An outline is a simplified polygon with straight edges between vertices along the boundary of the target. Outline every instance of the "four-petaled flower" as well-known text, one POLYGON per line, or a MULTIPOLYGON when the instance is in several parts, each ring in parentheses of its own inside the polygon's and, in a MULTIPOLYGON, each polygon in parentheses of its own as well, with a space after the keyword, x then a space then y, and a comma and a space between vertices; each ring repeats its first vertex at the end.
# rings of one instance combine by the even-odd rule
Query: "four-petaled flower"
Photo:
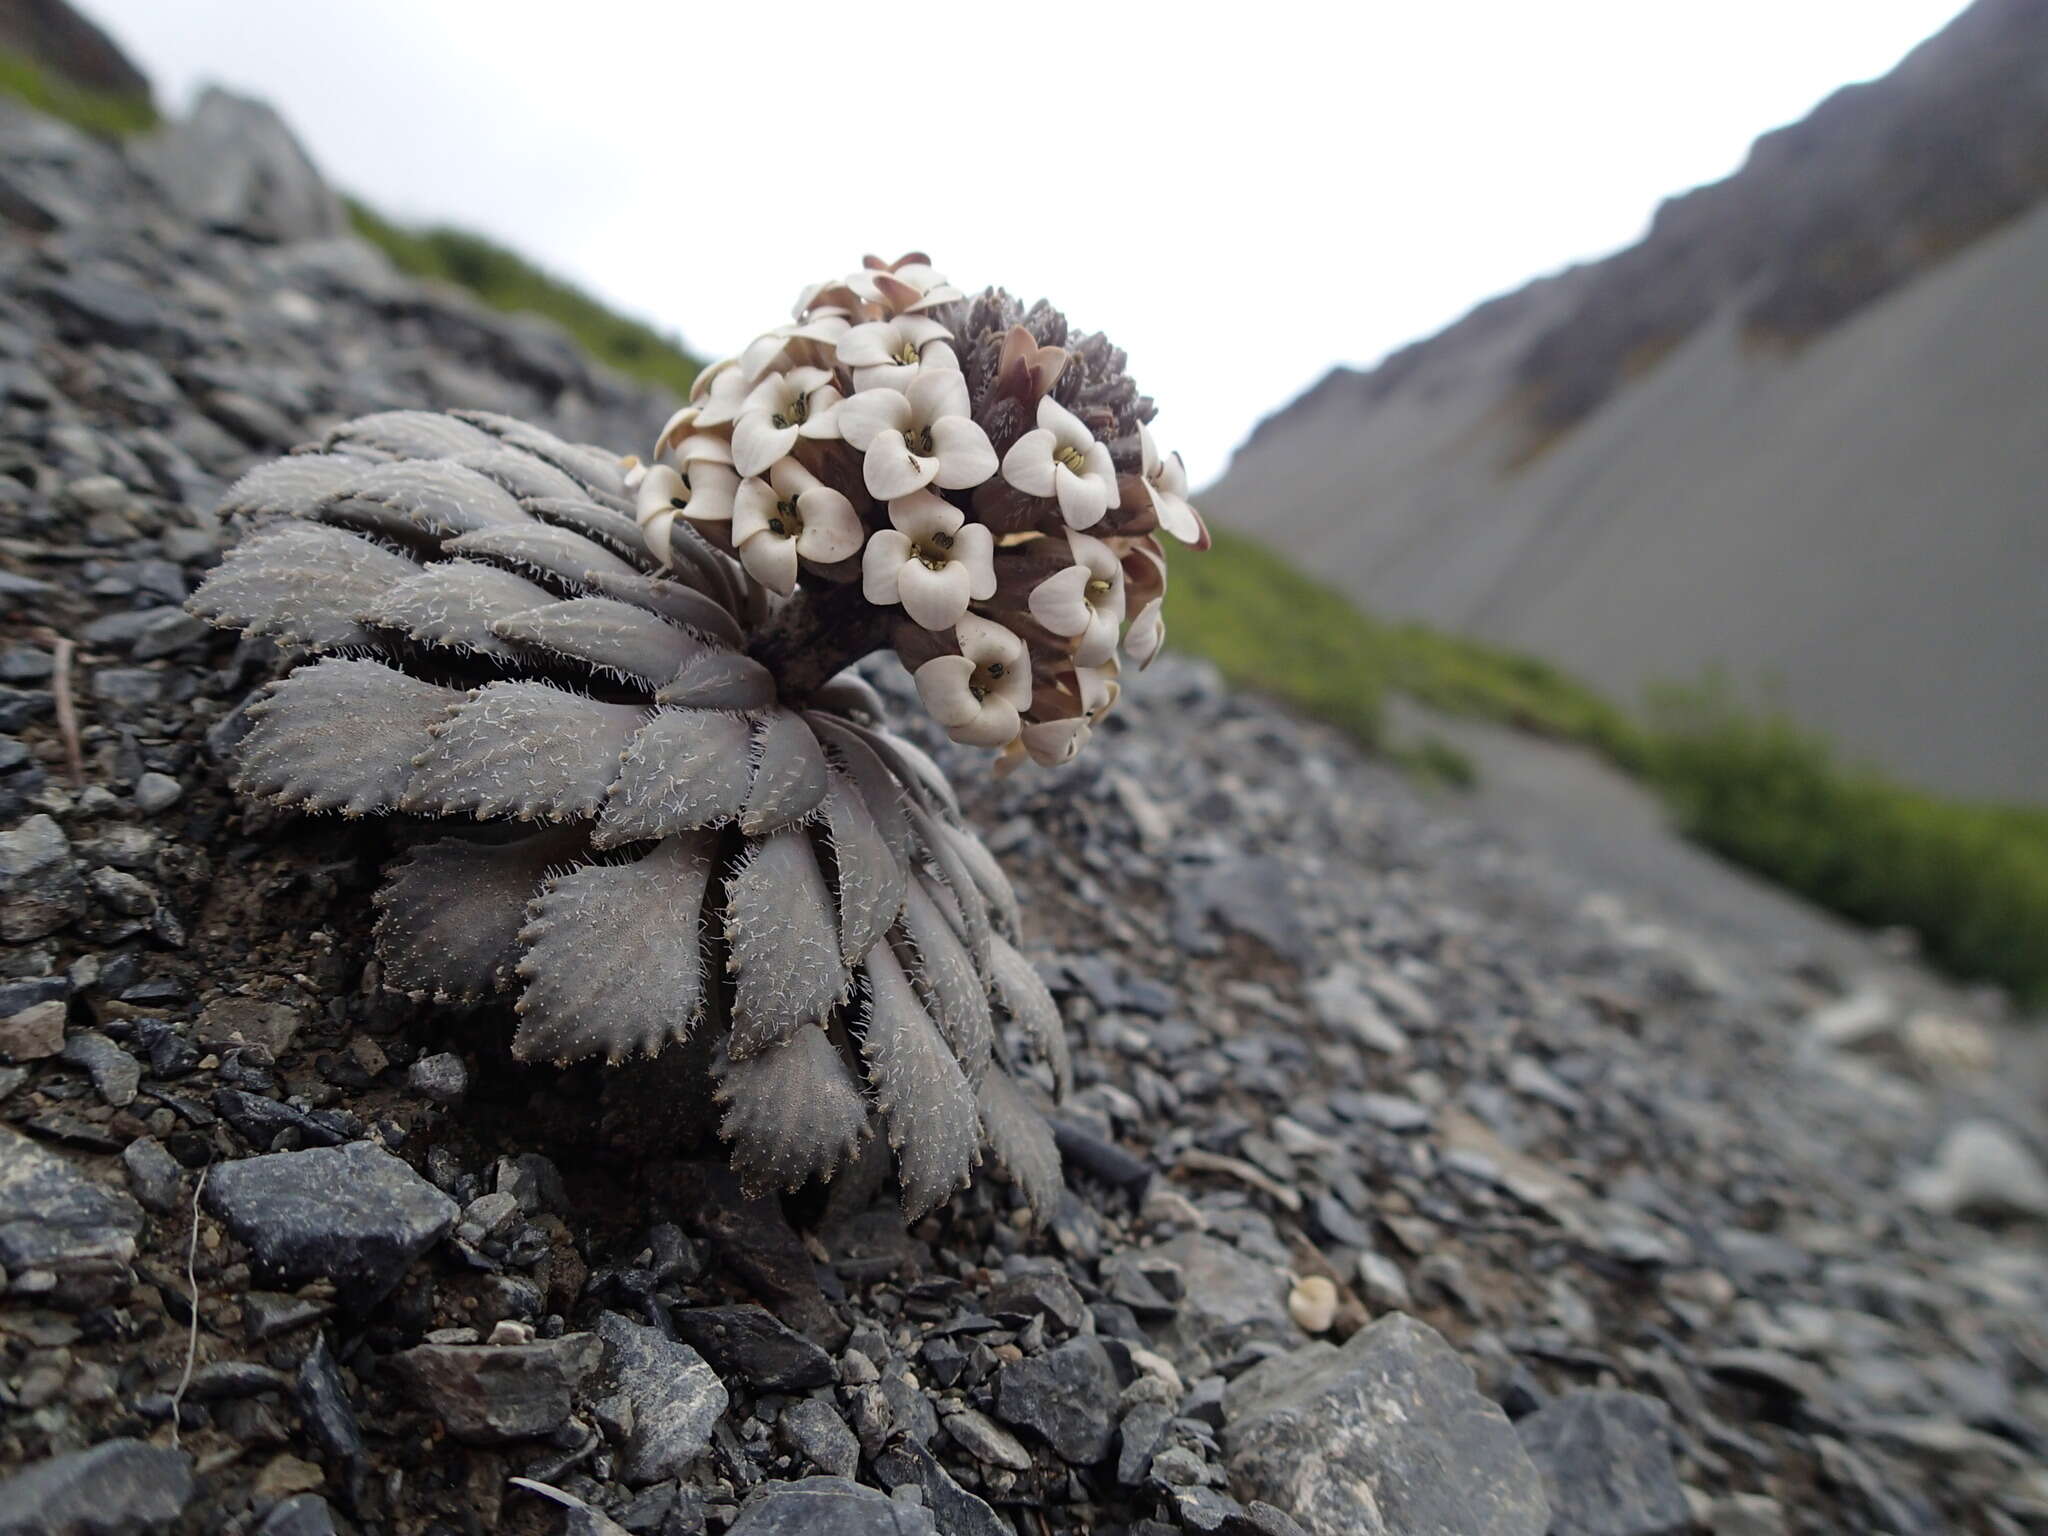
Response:
POLYGON ((957 637, 961 654, 937 656, 919 666, 913 677, 924 706, 958 744, 1002 748, 1019 735, 1021 711, 1029 706, 1032 696, 1031 665, 1023 642, 1015 633, 992 621, 968 614, 958 620, 957 637))
POLYGON ((1120 500, 1114 465, 1108 447, 1094 438, 1085 424, 1048 395, 1037 402, 1037 427, 1018 438, 1002 459, 1002 476, 1009 485, 1031 496, 1057 499, 1063 519, 1070 528, 1085 529, 1099 522, 1120 500))
POLYGON ((822 566, 845 560, 860 551, 865 527, 846 496, 824 485, 792 458, 775 462, 766 479, 748 478, 737 488, 730 535, 745 570, 771 590, 785 596, 795 590, 800 558, 822 566))
POLYGON ((799 438, 834 439, 840 435, 835 416, 842 397, 828 368, 801 367, 766 376, 748 395, 733 429, 731 445, 734 466, 741 476, 757 476, 792 452, 799 438))
POLYGON ((691 520, 701 522, 729 521, 740 479, 733 466, 731 446, 725 439, 709 433, 694 433, 685 437, 669 456, 682 481, 687 505, 680 509, 691 520))
POLYGON ((851 369, 855 391, 883 388, 904 391, 922 368, 959 370, 958 358, 951 346, 952 332, 923 315, 903 315, 893 319, 857 325, 845 332, 838 342, 838 361, 851 369))
POLYGON ((956 370, 920 370, 903 391, 879 388, 858 392, 839 405, 836 417, 843 438, 864 453, 863 476, 867 490, 879 500, 894 500, 933 484, 945 489, 966 489, 979 485, 995 472, 997 459, 985 431, 971 419, 969 395, 963 376, 956 370))
POLYGON ((985 524, 966 524, 963 513, 933 492, 919 490, 889 503, 890 528, 872 534, 862 555, 863 594, 871 604, 900 604, 911 619, 927 630, 951 629, 967 612, 971 601, 987 601, 996 594, 993 535, 985 524))
POLYGON ((1141 423, 1142 477, 1156 515, 1159 527, 1183 543, 1202 549, 1208 548, 1208 533, 1199 515, 1187 498, 1187 477, 1184 464, 1178 451, 1161 456, 1148 427, 1141 423))
POLYGON ((1076 639, 1073 660, 1082 667, 1098 667, 1114 656, 1125 611, 1125 582, 1123 568, 1114 549, 1099 539, 1069 530, 1066 536, 1075 563, 1036 584, 1027 601, 1032 617, 1054 635, 1076 639))

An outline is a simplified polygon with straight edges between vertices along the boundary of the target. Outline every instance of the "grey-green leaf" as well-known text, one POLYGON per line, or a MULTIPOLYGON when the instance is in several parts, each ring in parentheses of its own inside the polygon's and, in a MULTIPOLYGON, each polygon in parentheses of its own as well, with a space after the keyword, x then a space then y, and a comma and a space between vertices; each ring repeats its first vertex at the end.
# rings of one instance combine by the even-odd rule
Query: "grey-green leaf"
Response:
POLYGON ((984 1134, 998 1162, 1023 1193, 1037 1223, 1042 1226, 1055 1216, 1064 1187, 1060 1157, 1050 1128, 1009 1076, 999 1069, 987 1072, 975 1090, 984 1134))
POLYGON ((998 863, 978 837, 964 827, 941 821, 942 835, 986 903, 993 923, 999 934, 1014 939, 1021 931, 1021 917, 1014 889, 998 863))
POLYGON ((509 985, 520 952, 519 935, 527 920, 527 907, 549 869, 578 857, 584 842, 577 830, 556 828, 497 844, 447 838, 413 849, 410 858, 393 869, 374 899, 379 915, 375 930, 384 986, 394 991, 441 1000, 470 1001, 509 985))
POLYGON ((910 954, 904 958, 921 994, 970 1080, 978 1081, 988 1067, 993 1045, 992 1019, 986 992, 964 947, 935 902, 922 877, 910 879, 902 919, 902 933, 909 940, 910 954))
POLYGON ((253 726, 239 747, 234 786, 244 795, 267 797, 315 811, 338 811, 351 816, 395 808, 413 771, 413 759, 431 743, 431 729, 463 695, 413 678, 374 661, 330 658, 297 670, 273 686, 248 710, 253 726))
POLYGON ((433 739, 419 757, 401 805, 408 811, 560 820, 595 817, 602 804, 605 790, 618 773, 622 752, 648 716, 640 707, 605 703, 536 682, 495 682, 473 692, 433 729, 433 739))
POLYGON ((785 709, 774 709, 763 714, 754 739, 755 775, 740 819, 743 832, 759 836, 795 824, 815 812, 826 795, 828 766, 823 748, 799 716, 785 709))
POLYGON ((451 413, 463 421, 474 424, 507 444, 542 459, 569 474, 583 491, 618 504, 624 511, 625 491, 623 473, 617 457, 593 446, 569 443, 531 424, 503 414, 479 410, 462 410, 451 413))
POLYGON ((576 498, 581 494, 579 485, 563 471, 535 456, 503 445, 491 437, 489 448, 464 454, 453 461, 485 475, 519 499, 576 498))
POLYGON ((747 857, 728 883, 726 925, 730 969, 735 972, 734 1019, 729 1051, 738 1060, 787 1040, 804 1026, 822 1023, 846 993, 850 975, 840 956, 828 889, 808 838, 793 828, 750 843, 747 857))
POLYGON ((997 999, 1013 1023, 1023 1031, 1037 1054, 1053 1072, 1057 1096, 1063 1099, 1072 1089, 1071 1055, 1061 1016, 1049 989, 1025 956, 1000 935, 992 944, 993 980, 997 999))
POLYGON ((984 978, 990 974, 990 945, 993 931, 986 900, 947 835, 948 823, 913 799, 906 802, 905 811, 950 900, 943 906, 972 957, 976 972, 984 978))
POLYGON ((499 619, 548 602, 551 594, 522 577, 495 566, 462 559, 431 562, 374 598, 360 613, 369 625, 398 631, 417 643, 435 645, 509 661, 521 655, 518 648, 492 634, 491 625, 499 619))
POLYGON ((530 515, 544 522, 569 529, 602 545, 630 561, 651 559, 635 518, 590 500, 579 493, 568 497, 545 497, 524 499, 521 504, 530 515))
POLYGON ((615 578, 594 573, 587 585, 592 592, 626 601, 680 625, 688 627, 725 646, 738 647, 744 643, 744 633, 733 615, 710 596, 680 582, 656 577, 615 578))
POLYGON ((628 864, 595 864, 550 880, 531 907, 531 920, 517 936, 526 949, 516 968, 525 985, 513 1050, 520 1060, 551 1060, 563 1064, 601 1053, 614 1063, 633 1053, 654 1054, 668 1043, 683 1041, 698 1020, 704 1002, 703 903, 716 852, 712 838, 690 832, 664 840, 643 858, 628 864))
POLYGON ((344 494, 323 510, 324 517, 348 521, 361 520, 378 527, 387 526, 386 512, 395 514, 415 533, 443 539, 492 527, 528 525, 532 520, 507 491, 486 476, 448 460, 403 460, 365 466, 344 494))
POLYGON ((608 790, 594 841, 599 848, 735 821, 745 803, 753 772, 750 744, 752 725, 746 717, 720 711, 657 709, 625 749, 617 777, 608 790))
POLYGON ((210 574, 186 604, 189 612, 218 626, 236 628, 295 647, 322 651, 369 646, 373 639, 357 619, 364 607, 420 570, 414 561, 347 531, 315 523, 284 522, 243 542, 210 574))
POLYGON ((707 649, 704 642, 648 612, 614 598, 584 596, 551 603, 500 619, 492 628, 498 638, 549 651, 627 680, 645 683, 651 690, 669 681, 686 658, 707 649))
POLYGON ((811 1177, 829 1178, 850 1160, 869 1130, 868 1109, 858 1084, 841 1053, 822 1028, 806 1026, 782 1043, 740 1060, 721 1052, 714 1066, 718 1101, 726 1106, 719 1133, 733 1143, 733 1163, 748 1194, 798 1188, 811 1177))
POLYGON ((589 540, 566 529, 528 520, 518 524, 483 529, 448 540, 442 548, 449 554, 487 561, 543 580, 571 591, 581 590, 589 572, 617 578, 637 574, 631 565, 589 540))
POLYGON ((865 962, 868 998, 860 1041, 875 1102, 883 1117, 889 1144, 895 1150, 906 1218, 913 1223, 970 1181, 979 1158, 980 1128, 975 1095, 957 1060, 920 1003, 888 944, 877 944, 865 962))
POLYGON ((330 454, 297 454, 267 462, 247 472, 229 488, 217 509, 223 517, 246 517, 280 514, 309 519, 317 517, 322 507, 350 486, 365 469, 365 460, 330 454))
POLYGON ((761 663, 736 651, 707 651, 685 662, 670 681, 655 694, 659 702, 700 709, 753 710, 767 708, 777 700, 773 677, 761 663))
POLYGON ((330 432, 323 446, 331 449, 361 446, 399 458, 438 459, 495 447, 495 439, 478 428, 445 414, 418 410, 395 410, 369 414, 344 423, 330 432))
POLYGON ((834 749, 887 844, 899 862, 909 863, 918 845, 904 809, 904 792, 890 768, 849 722, 840 717, 811 710, 805 715, 816 735, 834 749))
POLYGON ((834 768, 824 804, 825 823, 836 871, 836 890, 842 958, 850 965, 859 963, 894 924, 903 907, 907 889, 907 871, 882 837, 864 800, 847 775, 834 768))

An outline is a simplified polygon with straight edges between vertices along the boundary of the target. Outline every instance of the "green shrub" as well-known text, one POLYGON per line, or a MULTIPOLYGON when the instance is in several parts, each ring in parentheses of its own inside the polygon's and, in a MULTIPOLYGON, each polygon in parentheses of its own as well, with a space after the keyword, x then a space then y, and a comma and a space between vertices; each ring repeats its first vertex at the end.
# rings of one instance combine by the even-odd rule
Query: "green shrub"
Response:
POLYGON ((1723 689, 1663 690, 1652 704, 1655 741, 1650 775, 1688 836, 1837 913, 1867 925, 1902 925, 1917 932, 1928 958, 1956 975, 1997 980, 2027 1003, 2048 1003, 2048 810, 1949 801, 1838 762, 1825 743, 1778 715, 1748 716, 1733 705, 1723 689))
POLYGON ((396 266, 411 275, 460 285, 497 310, 538 314, 562 326, 594 359, 636 378, 685 394, 701 365, 678 341, 637 320, 620 315, 574 285, 545 272, 512 251, 483 236, 446 226, 411 228, 391 222, 353 198, 348 206, 356 232, 383 250, 396 266))
POLYGON ((34 60, 16 51, 0 48, 0 94, 13 96, 35 110, 68 123, 86 133, 105 139, 118 139, 149 130, 158 124, 158 116, 148 96, 92 90, 78 86, 52 74, 34 60))

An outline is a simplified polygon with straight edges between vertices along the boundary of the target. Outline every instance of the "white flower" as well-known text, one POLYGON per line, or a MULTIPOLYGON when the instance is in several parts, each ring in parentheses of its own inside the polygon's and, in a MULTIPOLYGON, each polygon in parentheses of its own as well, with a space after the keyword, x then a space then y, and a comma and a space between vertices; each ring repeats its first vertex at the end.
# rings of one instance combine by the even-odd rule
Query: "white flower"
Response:
POLYGON ((1154 597, 1143 603, 1132 620, 1124 638, 1124 645, 1141 670, 1149 666, 1163 644, 1165 633, 1161 599, 1154 597))
POLYGON ((732 455, 736 470, 743 476, 758 476, 791 452, 800 437, 815 439, 837 438, 836 410, 842 398, 829 369, 802 367, 764 377, 747 396, 732 433, 732 455))
POLYGON ((844 560, 860 551, 865 528, 846 496, 824 485, 794 460, 784 459, 774 464, 766 480, 751 477, 739 484, 730 529, 735 549, 746 571, 771 590, 786 596, 795 588, 799 558, 824 566, 844 560))
POLYGON ((1110 712, 1120 697, 1121 689, 1117 664, 1113 658, 1100 667, 1077 666, 1074 671, 1083 714, 1091 728, 1110 712))
POLYGON ((1091 536, 1068 531, 1067 538, 1075 563, 1037 584, 1027 598, 1031 617, 1053 634, 1076 639, 1074 662, 1083 667, 1098 667, 1114 656, 1125 609, 1125 585, 1123 568, 1111 546, 1091 536))
POLYGON ((853 326, 838 340, 837 361, 851 370, 855 391, 883 388, 904 391, 922 367, 960 370, 957 356, 949 343, 953 334, 935 321, 920 315, 905 315, 892 319, 853 326))
POLYGON ((1184 464, 1178 451, 1161 457, 1148 428, 1141 423, 1140 431, 1143 459, 1143 480, 1161 528, 1185 544, 1206 547, 1207 535, 1199 516, 1187 498, 1187 478, 1184 464))
POLYGON ((1079 419, 1047 395, 1037 403, 1037 428, 1022 435, 1005 454, 1001 465, 1004 480, 1017 490, 1039 498, 1057 498, 1065 522, 1070 528, 1085 529, 1100 521, 1110 509, 1119 506, 1116 473, 1108 448, 1095 439, 1079 419))
POLYGON ((946 303, 963 299, 965 295, 932 267, 923 252, 912 252, 889 264, 868 256, 863 271, 850 275, 846 284, 865 297, 871 296, 893 314, 919 313, 946 303))
POLYGON ((1021 638, 994 622, 969 614, 959 619, 957 633, 961 654, 936 656, 919 667, 913 677, 924 706, 958 744, 1001 748, 1019 735, 1021 710, 1029 706, 1032 694, 1030 662, 1021 638))
POLYGON ((692 404, 697 408, 693 424, 701 429, 729 425, 738 415, 749 389, 749 381, 735 359, 724 359, 698 374, 692 385, 692 404))
POLYGON ((1021 729, 1020 738, 1025 750, 1034 762, 1047 767, 1061 766, 1075 759, 1092 731, 1086 718, 1074 717, 1027 724, 1021 729))
POLYGON ((722 436, 699 432, 686 437, 668 455, 683 485, 684 515, 695 521, 724 521, 730 519, 739 478, 732 464, 731 446, 722 436))
POLYGON ((736 371, 751 385, 769 373, 795 367, 832 365, 835 343, 851 323, 842 315, 820 314, 801 322, 780 326, 758 337, 744 349, 737 361, 736 371))
POLYGON ((671 563, 669 536, 675 516, 686 508, 689 492, 687 484, 675 468, 664 463, 649 466, 636 488, 636 518, 649 551, 664 565, 671 563))
POLYGON ((900 603, 910 618, 927 630, 952 628, 967 612, 970 601, 987 601, 996 591, 993 535, 985 524, 966 524, 962 512, 933 492, 921 490, 888 503, 892 528, 879 530, 869 538, 863 557, 863 594, 870 603, 881 605, 900 603))
POLYGON ((836 421, 845 440, 864 453, 863 477, 868 491, 879 500, 894 500, 935 483, 944 489, 964 489, 979 485, 995 472, 997 459, 985 431, 970 418, 967 386, 959 371, 921 370, 904 391, 876 388, 854 394, 839 407, 836 421))

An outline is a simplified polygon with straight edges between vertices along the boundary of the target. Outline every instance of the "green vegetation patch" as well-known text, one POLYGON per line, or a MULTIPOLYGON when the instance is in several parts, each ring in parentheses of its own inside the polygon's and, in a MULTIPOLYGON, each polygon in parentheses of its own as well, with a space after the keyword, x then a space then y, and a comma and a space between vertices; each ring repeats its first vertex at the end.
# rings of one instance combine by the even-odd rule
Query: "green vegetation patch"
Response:
POLYGON ((701 365, 676 339, 643 322, 622 316, 573 284, 548 273, 507 248, 483 236, 447 226, 412 228, 394 223, 353 198, 348 207, 356 233, 381 248, 398 268, 412 276, 455 284, 473 292, 483 302, 502 311, 537 314, 560 325, 594 358, 624 374, 686 394, 701 365))
POLYGON ((159 120, 151 100, 145 95, 99 91, 77 86, 49 72, 34 60, 14 50, 0 49, 0 94, 15 97, 34 110, 68 123, 89 135, 106 139, 118 139, 150 130, 159 120))

